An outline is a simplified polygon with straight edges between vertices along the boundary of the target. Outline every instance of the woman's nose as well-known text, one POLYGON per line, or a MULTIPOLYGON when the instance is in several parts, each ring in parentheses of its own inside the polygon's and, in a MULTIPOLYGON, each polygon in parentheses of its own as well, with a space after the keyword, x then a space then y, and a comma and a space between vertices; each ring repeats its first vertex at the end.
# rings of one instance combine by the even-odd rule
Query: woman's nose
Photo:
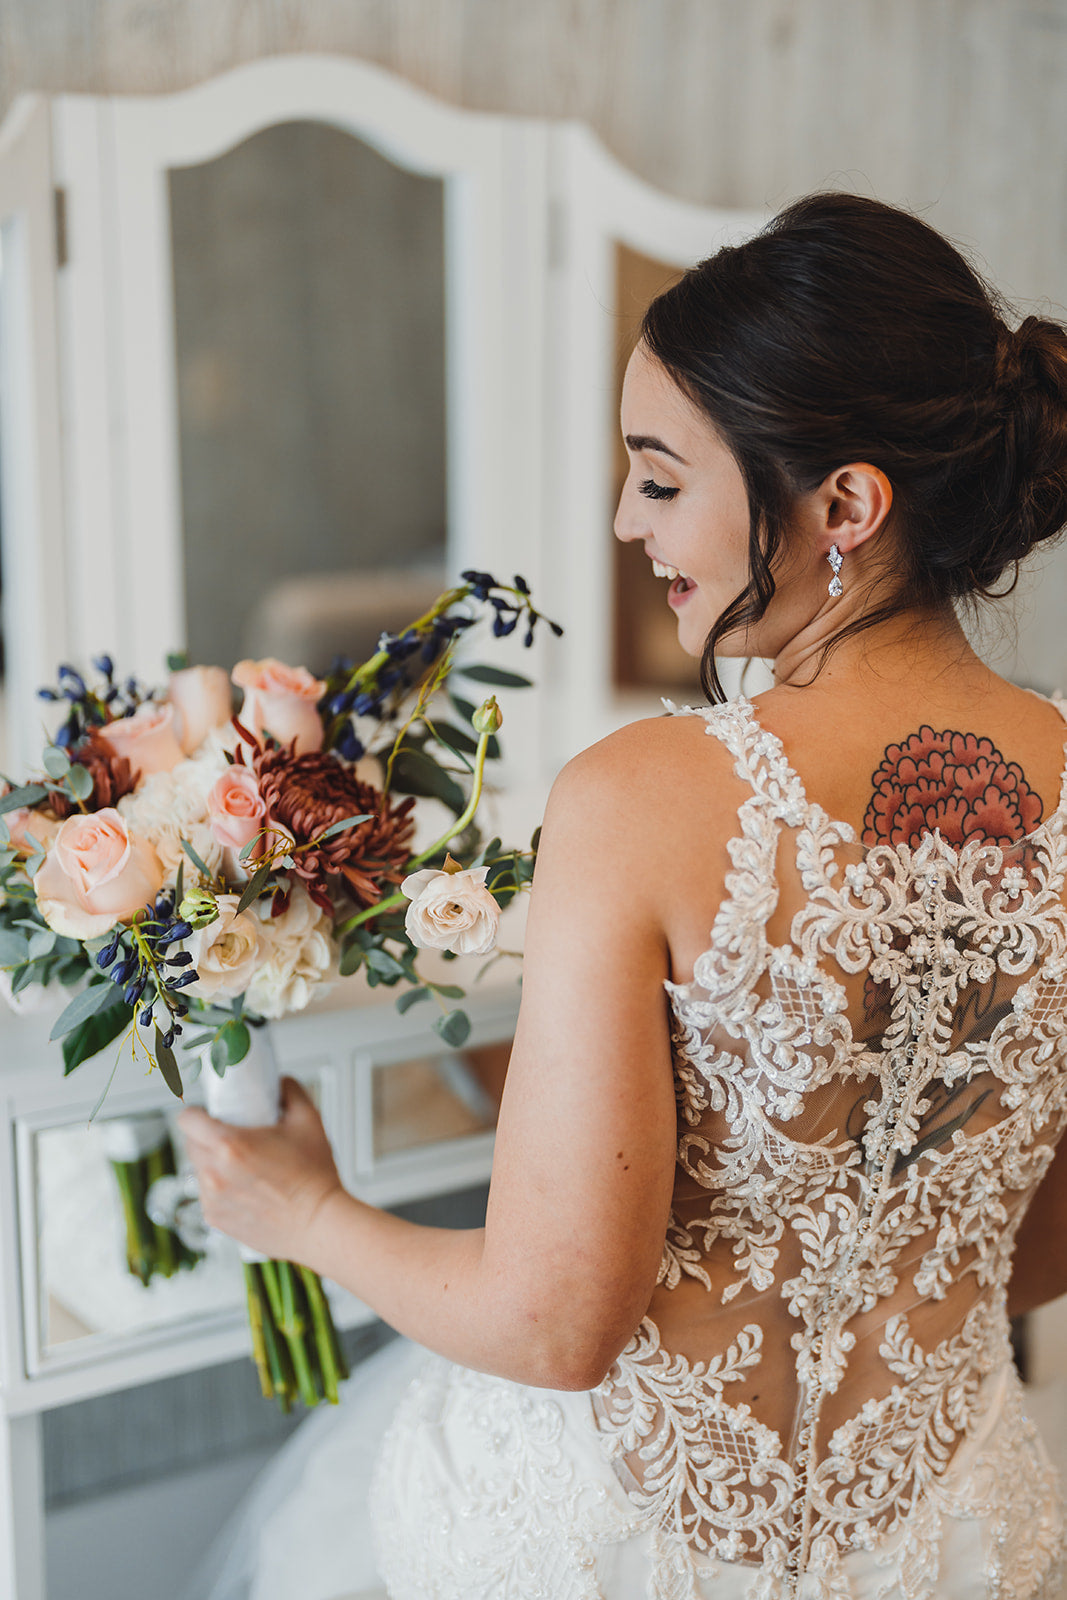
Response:
POLYGON ((648 535, 647 519, 642 515, 642 508, 635 491, 630 488, 629 479, 622 488, 613 524, 615 537, 624 542, 642 540, 648 535))

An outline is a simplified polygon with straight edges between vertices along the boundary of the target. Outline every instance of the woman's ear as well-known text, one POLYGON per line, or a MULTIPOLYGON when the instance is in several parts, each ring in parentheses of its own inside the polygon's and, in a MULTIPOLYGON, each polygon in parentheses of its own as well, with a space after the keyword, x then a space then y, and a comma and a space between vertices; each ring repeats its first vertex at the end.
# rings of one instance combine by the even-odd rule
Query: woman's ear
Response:
POLYGON ((836 544, 842 553, 850 552, 863 544, 884 526, 892 506, 893 490, 888 478, 877 468, 867 463, 853 463, 837 469, 826 478, 818 493, 821 529, 826 545, 836 544))

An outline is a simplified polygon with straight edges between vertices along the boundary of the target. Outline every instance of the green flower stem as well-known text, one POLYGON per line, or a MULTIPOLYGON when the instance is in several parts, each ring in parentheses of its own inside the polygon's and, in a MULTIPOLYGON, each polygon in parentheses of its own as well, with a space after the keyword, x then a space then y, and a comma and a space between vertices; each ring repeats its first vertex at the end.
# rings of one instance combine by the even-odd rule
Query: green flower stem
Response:
POLYGON ((275 1323, 287 1346, 301 1400, 307 1407, 315 1407, 319 1398, 311 1372, 307 1347, 304 1341, 305 1321, 298 1311, 292 1265, 287 1262, 268 1261, 261 1264, 261 1271, 267 1287, 275 1323))
POLYGON ((264 1262, 253 1264, 252 1271, 261 1290, 260 1308, 262 1313, 262 1329, 273 1393, 284 1413, 289 1411, 296 1396, 295 1376, 289 1352, 278 1336, 278 1320, 276 1312, 277 1286, 276 1278, 265 1270, 274 1263, 264 1262))
POLYGON ((144 1231, 143 1187, 135 1170, 139 1163, 111 1161, 111 1165, 115 1174, 121 1198, 126 1231, 126 1251, 128 1271, 146 1287, 149 1283, 153 1269, 152 1251, 144 1231))
MULTIPOLYGON (((451 607, 469 596, 471 589, 467 584, 444 592, 426 613, 410 625, 410 631, 419 634, 424 633, 438 617, 448 611, 451 607)), ((336 692, 347 692, 360 689, 374 682, 380 672, 388 663, 390 659, 388 651, 380 650, 354 670, 344 682, 343 688, 336 692)), ((325 745, 330 745, 338 730, 348 718, 346 713, 333 718, 326 732, 325 745)))
MULTIPOLYGON (((168 1278, 173 1276, 178 1266, 174 1246, 177 1240, 169 1228, 152 1223, 155 1246, 155 1270, 168 1278)), ((146 1170, 144 1187, 146 1192, 156 1180, 173 1171, 173 1165, 165 1160, 165 1147, 160 1147, 147 1153, 144 1161, 146 1170)))
POLYGON ((298 1267, 310 1309, 325 1397, 332 1405, 339 1402, 338 1382, 340 1378, 348 1376, 347 1366, 340 1348, 333 1322, 318 1275, 305 1267, 298 1267))
MULTIPOLYGON (((487 747, 492 734, 487 732, 479 735, 475 759, 474 779, 470 799, 464 811, 441 837, 407 864, 407 874, 417 869, 466 828, 474 816, 480 801, 483 785, 487 747)), ((340 939, 362 924, 386 911, 407 903, 406 897, 398 892, 355 914, 335 929, 335 936, 340 939)))
POLYGON ((253 1263, 245 1263, 244 1268, 249 1320, 254 1362, 264 1398, 271 1398, 274 1393, 274 1387, 264 1330, 264 1308, 262 1304, 258 1276, 253 1263))

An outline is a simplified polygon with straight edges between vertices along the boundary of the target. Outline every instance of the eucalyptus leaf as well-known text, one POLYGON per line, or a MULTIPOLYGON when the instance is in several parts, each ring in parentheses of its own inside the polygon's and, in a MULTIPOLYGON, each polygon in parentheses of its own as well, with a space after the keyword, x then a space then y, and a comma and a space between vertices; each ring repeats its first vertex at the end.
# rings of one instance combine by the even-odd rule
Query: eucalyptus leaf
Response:
POLYGON ((460 785, 436 762, 423 752, 406 747, 398 753, 394 762, 391 788, 400 793, 439 799, 458 816, 466 807, 466 797, 460 785))
POLYGON ((259 896, 267 882, 271 872, 271 864, 267 861, 258 868, 245 887, 237 906, 235 915, 238 915, 249 908, 259 896))
POLYGON ((237 1064, 247 1056, 251 1045, 251 1034, 248 1025, 244 1022, 235 1018, 221 1028, 217 1036, 217 1041, 224 1047, 226 1054, 225 1065, 229 1066, 237 1064))
POLYGON ((0 814, 5 814, 25 806, 32 806, 46 798, 48 791, 45 786, 38 784, 31 784, 13 788, 0 797, 0 814))
POLYGON ((400 962, 385 950, 375 947, 367 952, 365 958, 366 965, 383 976, 388 977, 399 977, 403 975, 403 968, 400 962))
POLYGON ((169 672, 177 672, 186 669, 189 665, 189 658, 188 651, 169 652, 166 657, 166 664, 169 672))
POLYGON ((434 1024, 434 1029, 447 1044, 454 1048, 460 1047, 468 1039, 471 1029, 470 1019, 464 1011, 456 1009, 437 1019, 434 1024))
POLYGON ((63 1040, 64 1075, 68 1075, 84 1061, 93 1057, 124 1032, 133 1019, 133 1010, 121 1001, 121 994, 108 984, 117 1002, 100 1011, 69 1032, 63 1040))
POLYGON ((86 988, 71 1001, 54 1024, 50 1036, 50 1041, 57 1040, 97 1013, 121 1001, 121 991, 107 980, 86 988))
POLYGON ((184 861, 179 856, 174 895, 174 903, 176 907, 180 906, 182 900, 184 896, 184 861))
POLYGON ((204 877, 210 880, 212 875, 206 864, 189 841, 183 838, 180 842, 182 849, 193 864, 201 873, 204 877))
POLYGON ((154 1051, 155 1061, 168 1088, 177 1099, 184 1099, 184 1092, 181 1074, 172 1048, 164 1043, 158 1026, 155 1030, 154 1051))
POLYGON ((0 929, 0 967, 13 967, 21 964, 28 959, 28 941, 25 937, 11 929, 0 929))
POLYGON ((32 935, 29 941, 28 950, 28 960, 39 960, 51 954, 56 946, 56 935, 51 929, 44 929, 32 935))
POLYGON ((428 997, 430 992, 427 986, 421 985, 398 996, 395 1002, 395 1007, 398 1013, 404 1014, 415 1004, 428 997))
POLYGON ((70 767, 66 777, 66 785, 75 798, 83 801, 89 798, 93 792, 94 782, 91 772, 82 764, 75 762, 70 767))
POLYGON ((373 813, 365 813, 351 816, 334 823, 321 834, 318 838, 320 842, 337 835, 356 825, 372 819, 373 813))
POLYGON ((501 688, 524 688, 532 686, 532 680, 522 675, 486 665, 473 664, 456 666, 456 672, 473 681, 501 688))
POLYGON ((465 990, 458 985, 442 984, 433 983, 432 987, 435 993, 442 998, 451 999, 462 999, 465 995, 465 990))
POLYGON ((46 748, 43 757, 43 765, 49 776, 57 781, 62 779, 69 771, 71 764, 69 756, 61 747, 53 745, 46 748))
POLYGON ((366 952, 359 944, 354 943, 347 946, 342 952, 339 961, 338 970, 340 977, 347 977, 356 972, 363 963, 366 952))

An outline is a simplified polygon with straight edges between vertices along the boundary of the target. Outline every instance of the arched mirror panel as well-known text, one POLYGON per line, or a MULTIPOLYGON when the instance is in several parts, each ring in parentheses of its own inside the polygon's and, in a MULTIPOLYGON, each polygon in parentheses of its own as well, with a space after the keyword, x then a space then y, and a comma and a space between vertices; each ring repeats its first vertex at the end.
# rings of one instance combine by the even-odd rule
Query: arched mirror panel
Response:
POLYGON ((446 473, 444 184, 403 169, 360 140, 330 125, 306 120, 271 125, 210 161, 167 171, 172 251, 186 638, 192 659, 229 665, 242 656, 275 655, 321 673, 338 652, 358 657, 372 650, 382 627, 399 627, 443 581, 447 524, 446 473))

